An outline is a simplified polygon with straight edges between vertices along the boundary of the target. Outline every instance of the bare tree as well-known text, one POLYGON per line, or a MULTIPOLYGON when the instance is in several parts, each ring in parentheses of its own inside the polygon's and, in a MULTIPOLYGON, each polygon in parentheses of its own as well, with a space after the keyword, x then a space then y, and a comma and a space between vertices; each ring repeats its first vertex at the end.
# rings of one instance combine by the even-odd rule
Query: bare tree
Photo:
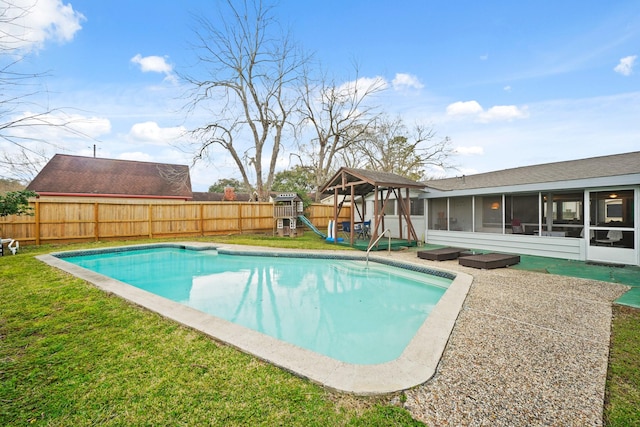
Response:
POLYGON ((29 30, 23 26, 37 4, 37 0, 31 2, 17 1, 3 1, 0 6, 0 168, 5 176, 12 176, 24 181, 30 180, 48 160, 50 156, 44 146, 59 148, 53 143, 38 135, 38 129, 60 128, 77 136, 87 136, 70 125, 80 122, 65 112, 64 108, 51 108, 46 100, 44 104, 39 100, 48 98, 47 91, 41 83, 48 73, 28 72, 22 70, 26 53, 21 50, 25 45, 29 45, 30 41, 22 36, 29 30))
POLYGON ((238 169, 246 186, 253 189, 249 175, 255 174, 255 188, 260 198, 266 199, 271 188, 284 135, 297 108, 298 99, 295 92, 305 59, 287 33, 282 33, 272 14, 272 9, 260 0, 231 1, 226 0, 225 9, 215 21, 202 17, 196 18, 198 64, 204 73, 181 75, 193 88, 188 94, 190 100, 186 107, 190 114, 204 110, 210 113, 206 123, 191 131, 198 141, 193 149, 195 161, 206 158, 212 160, 209 155, 213 145, 219 145, 229 153, 238 169))
POLYGON ((453 167, 449 160, 454 153, 449 137, 438 139, 434 129, 421 125, 416 125, 410 133, 401 118, 392 119, 387 116, 379 116, 374 125, 369 127, 365 136, 361 138, 344 152, 343 161, 351 166, 378 171, 394 173, 415 180, 424 180, 431 176, 429 169, 436 168, 444 169, 453 167))
POLYGON ((7 176, 11 176, 23 183, 28 183, 38 174, 50 158, 46 151, 43 147, 36 147, 28 149, 19 146, 19 149, 8 152, 3 152, 0 156, 0 170, 4 170, 7 176))
MULTIPOLYGON (((382 78, 367 79, 359 78, 358 69, 356 66, 355 80, 341 85, 324 77, 317 81, 313 80, 309 72, 305 72, 305 81, 301 89, 303 128, 311 127, 313 136, 308 144, 301 144, 300 148, 310 159, 316 181, 314 187, 319 188, 341 164, 337 163, 345 158, 338 156, 366 135, 369 128, 374 124, 378 114, 377 107, 367 104, 374 95, 385 89, 386 84, 382 78)), ((322 195, 316 194, 317 199, 322 195)))

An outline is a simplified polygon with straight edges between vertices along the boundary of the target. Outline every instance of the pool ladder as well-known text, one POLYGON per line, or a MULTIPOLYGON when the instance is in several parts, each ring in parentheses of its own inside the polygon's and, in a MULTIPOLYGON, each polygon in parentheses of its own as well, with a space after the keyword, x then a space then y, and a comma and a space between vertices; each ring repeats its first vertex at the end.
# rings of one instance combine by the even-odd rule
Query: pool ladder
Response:
POLYGON ((389 229, 384 230, 379 237, 376 239, 374 243, 369 246, 366 253, 366 269, 368 269, 369 255, 370 252, 373 247, 379 242, 382 237, 384 237, 385 233, 388 233, 388 251, 390 254, 391 242, 391 230, 389 229))

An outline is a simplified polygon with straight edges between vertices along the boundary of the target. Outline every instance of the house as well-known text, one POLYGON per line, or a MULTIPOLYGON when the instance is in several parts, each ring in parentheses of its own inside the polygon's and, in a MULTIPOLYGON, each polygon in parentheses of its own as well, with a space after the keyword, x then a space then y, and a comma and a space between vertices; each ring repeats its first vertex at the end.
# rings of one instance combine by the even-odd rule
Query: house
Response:
POLYGON ((36 192, 40 197, 53 198, 83 197, 99 199, 109 198, 130 199, 151 199, 171 201, 185 201, 192 200, 192 191, 188 165, 167 164, 56 154, 26 188, 36 192))
POLYGON ((248 193, 234 193, 232 200, 225 196, 225 193, 213 192, 197 192, 193 191, 193 201, 208 202, 234 201, 243 202, 249 202, 253 201, 252 195, 248 193))
MULTIPOLYGON (((640 265, 640 151, 621 154, 521 167, 480 174, 427 181, 423 190, 412 191, 410 208, 414 225, 422 221, 423 239, 426 243, 603 263, 640 265), (424 206, 420 206, 419 200, 424 200, 424 206)), ((397 215, 397 207, 391 206, 384 217, 389 225, 397 215)))

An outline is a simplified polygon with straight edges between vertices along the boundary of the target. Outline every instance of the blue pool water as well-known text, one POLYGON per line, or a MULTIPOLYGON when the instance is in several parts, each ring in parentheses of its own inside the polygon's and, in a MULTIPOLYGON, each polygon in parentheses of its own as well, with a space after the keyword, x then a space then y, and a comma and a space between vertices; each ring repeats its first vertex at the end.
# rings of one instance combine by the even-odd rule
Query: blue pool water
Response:
POLYGON ((371 262, 368 269, 362 261, 330 259, 239 255, 219 253, 214 250, 196 251, 179 248, 154 248, 64 257, 67 261, 196 309, 335 359, 354 364, 375 364, 394 360, 400 355, 451 283, 450 279, 371 262))

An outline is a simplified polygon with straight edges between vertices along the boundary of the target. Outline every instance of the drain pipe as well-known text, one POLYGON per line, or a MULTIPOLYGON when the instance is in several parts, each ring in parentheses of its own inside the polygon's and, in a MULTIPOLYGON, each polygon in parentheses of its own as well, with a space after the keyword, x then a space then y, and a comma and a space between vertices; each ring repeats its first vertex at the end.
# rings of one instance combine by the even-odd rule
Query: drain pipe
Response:
POLYGON ((384 234, 388 232, 388 253, 390 253, 390 251, 391 243, 390 245, 391 237, 390 229, 386 229, 375 241, 373 244, 371 244, 367 250, 366 255, 366 267, 368 270, 369 254, 370 252, 373 247, 379 242, 382 237, 384 237, 384 234))

